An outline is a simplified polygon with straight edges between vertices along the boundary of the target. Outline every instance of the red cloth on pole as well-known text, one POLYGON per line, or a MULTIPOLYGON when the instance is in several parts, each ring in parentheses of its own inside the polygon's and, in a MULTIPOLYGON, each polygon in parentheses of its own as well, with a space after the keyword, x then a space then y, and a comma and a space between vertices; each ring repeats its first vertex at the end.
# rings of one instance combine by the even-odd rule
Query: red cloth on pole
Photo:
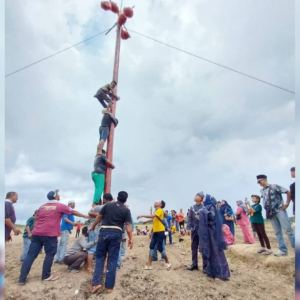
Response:
POLYGON ((111 3, 108 1, 102 1, 101 4, 101 8, 105 10, 111 10, 112 8, 111 3))
POLYGON ((111 8, 112 12, 119 14, 117 13, 119 13, 119 9, 118 5, 114 2, 111 1, 110 4, 111 4, 111 8))
POLYGON ((134 16, 133 15, 134 13, 132 8, 128 7, 127 7, 123 9, 123 13, 124 13, 126 17, 130 18, 134 16))
POLYGON ((125 24, 127 20, 127 18, 123 13, 121 14, 120 15, 118 21, 119 26, 121 26, 125 24))
POLYGON ((122 28, 121 31, 121 38, 124 40, 126 40, 130 38, 130 36, 128 32, 129 31, 127 31, 122 28))

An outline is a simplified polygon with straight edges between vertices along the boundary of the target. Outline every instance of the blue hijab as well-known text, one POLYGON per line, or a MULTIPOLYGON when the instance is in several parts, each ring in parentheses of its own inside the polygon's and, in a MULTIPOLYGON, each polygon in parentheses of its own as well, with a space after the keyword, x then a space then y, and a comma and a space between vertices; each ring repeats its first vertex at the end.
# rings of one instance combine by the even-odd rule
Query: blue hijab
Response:
MULTIPOLYGON (((222 229, 223 223, 222 219, 221 214, 217 207, 217 200, 212 196, 208 194, 206 194, 204 206, 209 212, 210 209, 214 209, 215 213, 215 223, 216 233, 216 237, 218 244, 220 250, 224 250, 227 248, 226 244, 224 240, 222 229)), ((225 201, 226 204, 224 206, 228 205, 229 204, 225 201)))
POLYGON ((233 213, 233 211, 231 207, 226 200, 221 200, 225 202, 225 204, 220 206, 219 213, 220 211, 221 215, 224 215, 225 213, 229 216, 231 216, 233 213))

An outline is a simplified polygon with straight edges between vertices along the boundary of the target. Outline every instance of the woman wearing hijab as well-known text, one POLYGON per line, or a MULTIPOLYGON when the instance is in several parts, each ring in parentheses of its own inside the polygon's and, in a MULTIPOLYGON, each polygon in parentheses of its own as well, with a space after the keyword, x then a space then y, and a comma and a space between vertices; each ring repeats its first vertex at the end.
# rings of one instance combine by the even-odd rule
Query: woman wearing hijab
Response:
POLYGON ((235 244, 234 243, 235 239, 230 230, 229 226, 225 224, 223 224, 222 229, 224 240, 227 246, 235 244))
POLYGON ((221 215, 222 223, 228 225, 233 236, 235 235, 234 220, 234 213, 230 205, 224 200, 222 200, 220 209, 219 210, 221 215))
POLYGON ((223 238, 222 227, 222 221, 221 217, 217 208, 217 202, 214 198, 207 194, 203 200, 204 204, 203 208, 199 214, 199 249, 202 254, 203 262, 203 271, 208 277, 213 278, 218 278, 222 280, 228 280, 230 276, 230 272, 227 260, 224 251, 227 247, 223 238))
POLYGON ((249 219, 247 215, 247 209, 243 201, 239 200, 236 202, 238 206, 237 210, 235 214, 237 219, 237 223, 240 227, 244 236, 244 243, 251 244, 252 244, 256 241, 255 240, 253 236, 250 232, 250 231, 249 227, 250 223, 249 219))

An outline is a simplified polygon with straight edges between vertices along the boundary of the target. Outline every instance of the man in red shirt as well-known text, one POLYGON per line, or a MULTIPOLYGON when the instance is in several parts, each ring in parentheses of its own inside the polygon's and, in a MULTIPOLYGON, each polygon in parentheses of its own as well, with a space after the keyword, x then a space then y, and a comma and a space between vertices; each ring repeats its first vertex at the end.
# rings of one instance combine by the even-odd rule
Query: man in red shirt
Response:
POLYGON ((56 254, 58 241, 57 237, 60 236, 60 225, 63 214, 71 215, 70 214, 88 219, 89 219, 89 216, 81 214, 70 207, 66 205, 59 203, 60 197, 58 193, 59 189, 54 191, 50 191, 47 195, 49 201, 40 207, 37 212, 37 219, 35 223, 35 226, 32 232, 31 245, 27 255, 22 265, 19 280, 19 285, 24 285, 33 263, 43 246, 46 254, 43 265, 42 281, 53 281, 59 278, 51 275, 51 268, 55 254, 56 254))
POLYGON ((80 236, 80 234, 81 228, 83 224, 79 221, 77 224, 76 232, 77 230, 76 234, 76 238, 80 236))

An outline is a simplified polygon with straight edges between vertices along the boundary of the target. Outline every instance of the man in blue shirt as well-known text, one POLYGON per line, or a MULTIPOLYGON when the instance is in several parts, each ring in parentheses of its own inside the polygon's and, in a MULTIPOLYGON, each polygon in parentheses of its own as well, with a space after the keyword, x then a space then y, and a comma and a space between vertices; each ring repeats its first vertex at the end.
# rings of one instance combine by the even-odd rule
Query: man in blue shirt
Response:
POLYGON ((169 235, 169 242, 171 246, 173 244, 172 239, 172 231, 171 231, 173 224, 172 220, 172 216, 169 214, 167 210, 165 210, 165 216, 167 223, 169 230, 170 228, 169 235))
MULTIPOLYGON (((74 215, 70 215, 64 214, 62 218, 61 227, 61 236, 60 243, 58 247, 56 257, 55 255, 54 263, 64 264, 63 260, 66 252, 70 234, 70 232, 73 228, 73 226, 77 226, 77 222, 76 224, 75 221, 74 215)), ((75 208, 75 201, 71 200, 68 202, 68 206, 73 209, 75 208)))

